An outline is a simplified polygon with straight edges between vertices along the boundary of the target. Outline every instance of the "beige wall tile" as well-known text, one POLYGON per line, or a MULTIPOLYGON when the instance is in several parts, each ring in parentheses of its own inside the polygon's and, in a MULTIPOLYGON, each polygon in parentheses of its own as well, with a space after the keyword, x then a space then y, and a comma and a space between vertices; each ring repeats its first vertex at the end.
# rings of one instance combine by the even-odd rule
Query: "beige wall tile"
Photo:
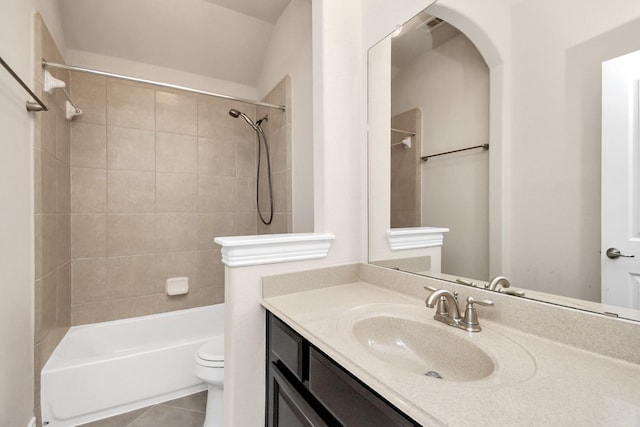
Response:
POLYGON ((40 329, 43 335, 47 333, 56 327, 57 319, 57 272, 53 271, 42 278, 42 313, 40 329))
POLYGON ((107 139, 106 134, 106 126, 95 124, 76 122, 74 121, 71 126, 71 166, 90 168, 106 168, 107 162, 107 158, 106 143, 107 139))
MULTIPOLYGON (((59 110, 54 106, 48 110, 50 111, 43 112, 40 122, 41 124, 39 135, 41 137, 36 141, 40 144, 35 145, 50 154, 51 156, 55 156, 56 152, 56 140, 55 142, 56 133, 57 115, 60 114, 59 110)), ((54 104, 52 97, 44 93, 42 99, 46 105, 50 105, 54 104)))
POLYGON ((111 213, 152 213, 155 209, 155 174, 152 172, 109 170, 107 173, 107 210, 111 213))
POLYGON ((108 214, 107 219, 107 252, 108 256, 119 256, 154 253, 155 244, 155 214, 108 214))
POLYGON ((156 252, 162 252, 192 251, 197 249, 197 214, 156 214, 156 252))
POLYGON ((85 73, 75 72, 71 72, 71 83, 70 87, 72 97, 75 103, 82 108, 83 114, 74 118, 74 122, 82 122, 89 123, 106 124, 106 110, 107 102, 106 77, 91 75, 85 73))
POLYGON ((58 213, 69 213, 71 210, 71 179, 69 166, 60 161, 56 162, 57 173, 56 204, 58 213))
MULTIPOLYGON (((280 213, 288 213, 291 211, 290 202, 291 199, 290 194, 290 171, 277 172, 272 174, 272 182, 274 206, 274 211, 280 213)), ((268 204, 263 205, 267 206, 268 204)))
POLYGON ((270 140, 270 150, 272 166, 272 172, 279 172, 291 168, 290 153, 288 141, 288 132, 286 127, 273 133, 270 140))
POLYGON ((190 308, 216 303, 220 293, 219 289, 212 287, 191 290, 187 295, 170 297, 165 294, 159 294, 121 299, 108 300, 76 305, 72 307, 72 321, 74 325, 106 321, 190 308))
POLYGON ((188 252, 176 252, 158 253, 155 257, 155 282, 160 288, 160 292, 164 292, 166 280, 175 277, 188 277, 190 288, 196 286, 197 275, 198 271, 198 252, 192 251, 188 252))
POLYGON ((55 252, 56 256, 56 267, 57 267, 69 262, 71 257, 71 218, 70 214, 56 214, 56 236, 55 238, 56 246, 55 252))
POLYGON ((202 175, 225 176, 236 176, 236 149, 235 144, 232 139, 226 140, 216 140, 205 138, 198 138, 198 173, 202 175))
MULTIPOLYGON (((263 224, 258 218, 257 225, 258 223, 258 234, 274 234, 287 233, 291 232, 290 229, 290 215, 286 214, 281 214, 275 213, 273 217, 272 223, 268 225, 263 224)), ((263 214, 266 220, 269 214, 263 214)))
POLYGON ((236 182, 235 178, 229 177, 199 176, 198 189, 198 211, 202 213, 211 212, 234 212, 235 208, 236 190, 236 182))
POLYGON ((72 310, 74 305, 93 301, 100 298, 106 290, 107 266, 106 258, 93 258, 91 259, 72 260, 71 265, 72 289, 72 310))
POLYGON ((43 309, 43 288, 42 279, 37 279, 34 284, 34 343, 37 344, 42 341, 42 340, 45 335, 45 331, 43 331, 42 323, 43 309))
POLYGON ((239 177, 236 181, 237 188, 236 201, 236 213, 251 213, 256 211, 256 179, 253 177, 239 177))
POLYGON ((254 209, 254 213, 240 213, 236 215, 236 235, 253 235, 257 234, 257 221, 259 221, 256 214, 254 209))
POLYGON ((34 213, 38 214, 42 213, 42 151, 38 148, 34 148, 33 154, 34 156, 34 162, 33 166, 34 170, 34 213))
POLYGON ((200 288, 214 286, 224 286, 224 265, 221 260, 221 256, 219 248, 214 250, 198 251, 198 263, 197 286, 200 288))
POLYGON ((216 213, 204 214, 200 213, 198 216, 198 250, 212 249, 218 246, 213 242, 214 237, 229 236, 236 234, 236 227, 235 214, 231 213, 216 213))
POLYGON ((105 257, 107 253, 106 247, 107 237, 107 214, 75 214, 71 216, 71 255, 72 259, 99 257, 105 257))
POLYGON ((109 169, 131 170, 142 171, 155 171, 155 134, 151 131, 108 126, 107 131, 107 165, 109 169))
POLYGON ((91 213, 106 212, 106 170, 98 169, 71 168, 71 211, 75 213, 91 213))
POLYGON ((68 327, 71 323, 71 263, 67 262, 57 269, 57 327, 68 327))
POLYGON ((43 265, 43 232, 42 228, 43 216, 42 214, 35 214, 34 217, 34 271, 35 279, 37 280, 42 278, 43 265))
POLYGON ((156 173, 156 212, 197 212, 198 188, 198 176, 193 174, 156 173))
POLYGON ((71 139, 70 134, 70 122, 66 119, 64 115, 60 114, 57 116, 56 131, 56 158, 64 163, 68 166, 70 163, 70 143, 71 139))
POLYGON ((42 150, 40 154, 41 162, 41 170, 40 175, 41 181, 40 185, 41 209, 43 213, 53 213, 57 212, 57 160, 49 153, 42 150))
POLYGON ((148 295, 156 293, 160 293, 164 291, 164 287, 157 283, 154 279, 155 256, 152 254, 147 255, 116 257, 109 257, 107 260, 107 286, 102 299, 108 299, 123 298, 142 295, 148 295))
POLYGON ((57 214, 44 214, 41 216, 42 254, 42 276, 45 276, 55 271, 58 265, 57 263, 58 259, 57 255, 58 243, 56 239, 57 218, 57 214))
POLYGON ((160 131, 179 134, 193 135, 197 135, 197 109, 195 96, 177 94, 157 91, 156 94, 156 129, 160 131))
POLYGON ((185 173, 197 173, 198 161, 198 152, 197 139, 193 136, 172 134, 156 132, 156 172, 162 172, 185 173))
POLYGON ((109 79, 107 82, 107 124, 110 125, 141 129, 146 129, 153 130, 155 126, 155 93, 153 89, 124 84, 118 81, 109 79))
MULTIPOLYGON (((236 108, 230 101, 211 97, 202 96, 197 98, 198 114, 198 136, 217 139, 215 140, 232 140, 234 136, 234 130, 235 122, 243 119, 234 119, 228 113, 231 108, 236 108)), ((244 111, 249 115, 253 111, 244 111)), ((250 110, 255 107, 249 107, 250 110)))
POLYGON ((236 176, 241 177, 256 177, 257 153, 257 143, 255 138, 247 140, 245 139, 236 140, 236 176))

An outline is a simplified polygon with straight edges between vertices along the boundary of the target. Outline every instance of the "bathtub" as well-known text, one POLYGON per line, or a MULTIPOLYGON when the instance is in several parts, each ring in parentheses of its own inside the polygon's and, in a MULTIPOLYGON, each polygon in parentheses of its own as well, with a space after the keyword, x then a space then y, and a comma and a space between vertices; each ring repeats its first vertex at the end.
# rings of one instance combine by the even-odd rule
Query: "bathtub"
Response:
POLYGON ((193 375, 194 357, 198 348, 204 341, 224 333, 224 303, 203 307, 70 328, 45 365, 41 373, 41 405, 43 425, 49 427, 72 426, 97 420, 205 390, 207 386, 193 375))

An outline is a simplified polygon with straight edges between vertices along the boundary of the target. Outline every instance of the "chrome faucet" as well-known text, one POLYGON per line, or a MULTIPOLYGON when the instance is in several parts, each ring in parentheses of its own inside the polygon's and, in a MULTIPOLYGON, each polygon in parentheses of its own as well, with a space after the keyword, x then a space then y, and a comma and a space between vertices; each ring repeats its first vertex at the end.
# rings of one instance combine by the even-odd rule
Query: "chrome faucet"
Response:
POLYGON ((474 304, 489 306, 493 306, 494 302, 487 300, 477 300, 468 296, 464 317, 461 316, 457 298, 457 292, 453 293, 445 289, 436 289, 429 286, 424 288, 433 291, 425 301, 425 305, 429 308, 437 307, 434 319, 448 325, 463 329, 469 332, 477 332, 481 330, 478 320, 476 309, 474 304))
POLYGON ((497 276, 493 278, 492 278, 489 283, 485 285, 485 288, 491 290, 499 290, 502 288, 509 288, 511 284, 509 280, 506 277, 502 276, 497 276), (498 286, 502 286, 499 289, 498 286))

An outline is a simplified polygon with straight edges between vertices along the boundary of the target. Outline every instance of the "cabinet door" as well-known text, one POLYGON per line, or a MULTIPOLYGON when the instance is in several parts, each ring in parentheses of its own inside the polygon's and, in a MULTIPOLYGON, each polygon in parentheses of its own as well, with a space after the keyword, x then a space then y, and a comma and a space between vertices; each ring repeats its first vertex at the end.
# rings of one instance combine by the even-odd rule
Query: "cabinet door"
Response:
POLYGON ((327 427, 327 425, 301 395, 280 373, 274 364, 270 367, 271 385, 271 405, 268 422, 269 427, 327 427))
POLYGON ((309 389, 312 393, 342 425, 349 427, 414 427, 414 423, 406 418, 385 402, 354 379, 333 362, 314 348, 310 349, 309 389))

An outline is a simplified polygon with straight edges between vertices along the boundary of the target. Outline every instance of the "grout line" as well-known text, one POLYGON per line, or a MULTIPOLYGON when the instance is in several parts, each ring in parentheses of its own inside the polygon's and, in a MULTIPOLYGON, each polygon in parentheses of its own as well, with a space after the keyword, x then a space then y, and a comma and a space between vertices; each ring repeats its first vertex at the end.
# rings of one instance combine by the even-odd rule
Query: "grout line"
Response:
POLYGON ((141 414, 141 415, 136 418, 130 423, 126 426, 124 427, 129 427, 133 426, 133 424, 140 420, 152 410, 157 405, 153 405, 149 407, 141 414))

